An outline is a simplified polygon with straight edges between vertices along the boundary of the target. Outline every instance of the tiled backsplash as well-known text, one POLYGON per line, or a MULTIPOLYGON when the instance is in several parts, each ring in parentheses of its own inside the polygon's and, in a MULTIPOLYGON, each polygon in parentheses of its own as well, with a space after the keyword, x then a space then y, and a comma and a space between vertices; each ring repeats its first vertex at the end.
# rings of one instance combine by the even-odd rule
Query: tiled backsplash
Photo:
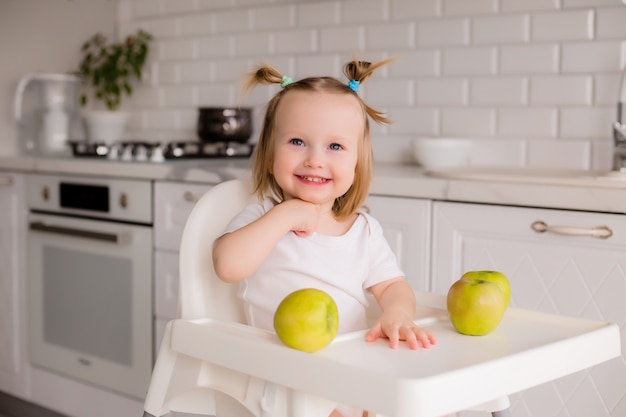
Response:
POLYGON ((272 87, 258 87, 246 96, 240 97, 240 77, 264 60, 294 78, 316 75, 331 75, 341 78, 341 66, 355 55, 371 61, 394 55, 400 58, 362 85, 362 95, 371 106, 386 111, 395 122, 387 127, 374 127, 372 131, 378 161, 410 162, 409 139, 419 136, 459 136, 476 138, 470 163, 583 168, 610 168, 611 125, 615 118, 621 70, 626 60, 626 8, 620 0, 348 0, 344 1, 298 0, 120 0, 118 14, 120 36, 142 27, 155 35, 149 74, 133 96, 129 108, 134 114, 130 135, 155 140, 194 139, 198 106, 254 106, 258 129, 265 103, 276 90, 272 87))

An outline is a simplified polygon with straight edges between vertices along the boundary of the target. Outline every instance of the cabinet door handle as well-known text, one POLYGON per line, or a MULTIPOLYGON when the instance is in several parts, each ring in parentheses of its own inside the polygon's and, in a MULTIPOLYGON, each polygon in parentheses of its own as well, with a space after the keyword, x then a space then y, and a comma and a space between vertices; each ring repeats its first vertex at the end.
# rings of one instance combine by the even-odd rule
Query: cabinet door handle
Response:
POLYGON ((543 221, 536 221, 531 224, 531 228, 536 232, 541 233, 549 232, 557 234, 573 236, 587 236, 602 239, 608 239, 613 235, 613 231, 607 226, 598 226, 591 228, 581 228, 570 226, 549 225, 543 221))
POLYGON ((10 176, 0 176, 0 185, 4 186, 5 185, 9 186, 13 184, 13 178, 10 176))
POLYGON ((202 197, 189 191, 185 191, 183 195, 183 198, 186 202, 195 203, 202 197))

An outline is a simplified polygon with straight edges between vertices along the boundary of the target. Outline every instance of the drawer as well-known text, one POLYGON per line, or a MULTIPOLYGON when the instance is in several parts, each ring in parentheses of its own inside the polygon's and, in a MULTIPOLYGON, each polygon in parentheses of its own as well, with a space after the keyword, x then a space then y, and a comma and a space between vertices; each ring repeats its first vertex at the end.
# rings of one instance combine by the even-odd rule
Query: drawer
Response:
POLYGON ((155 245, 157 249, 166 249, 178 252, 183 230, 188 217, 198 199, 212 187, 212 185, 206 184, 192 184, 180 182, 155 182, 155 245))

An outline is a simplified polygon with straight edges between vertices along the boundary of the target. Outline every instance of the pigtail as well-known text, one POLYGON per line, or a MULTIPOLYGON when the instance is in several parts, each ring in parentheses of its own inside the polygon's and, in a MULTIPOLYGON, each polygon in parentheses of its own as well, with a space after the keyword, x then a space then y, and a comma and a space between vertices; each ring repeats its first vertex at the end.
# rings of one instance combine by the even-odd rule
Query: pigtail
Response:
MULTIPOLYGON (((345 64, 343 72, 350 81, 348 85, 352 90, 356 92, 355 85, 357 86, 365 81, 379 68, 395 60, 395 58, 389 58, 372 64, 372 63, 365 61, 354 60, 345 64)), ((392 121, 386 117, 385 113, 374 109, 363 102, 367 113, 377 124, 387 124, 392 121)))
POLYGON ((284 77, 282 73, 273 67, 267 64, 263 64, 254 71, 247 74, 244 80, 245 81, 243 89, 243 92, 247 92, 255 86, 259 84, 282 84, 284 81, 284 77))

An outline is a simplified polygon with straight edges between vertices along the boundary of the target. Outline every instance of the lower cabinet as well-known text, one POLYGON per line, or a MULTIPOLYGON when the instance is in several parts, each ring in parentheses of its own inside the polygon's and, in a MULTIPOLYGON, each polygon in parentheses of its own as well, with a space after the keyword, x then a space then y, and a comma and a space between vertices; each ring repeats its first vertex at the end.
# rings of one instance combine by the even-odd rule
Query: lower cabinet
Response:
MULTIPOLYGON (((156 358, 162 341, 166 323, 178 316, 179 251, 180 242, 187 219, 196 203, 212 186, 208 184, 193 184, 182 182, 166 182, 156 181, 154 190, 155 208, 154 289, 154 357, 156 358)), ((171 413, 171 417, 202 417, 198 415, 171 413)))
POLYGON ((365 209, 381 223, 385 236, 396 256, 400 265, 404 272, 407 280, 415 290, 428 291, 430 260, 431 201, 419 199, 381 196, 372 195, 365 201, 365 209))
MULTIPOLYGON (((505 273, 511 282, 512 292, 511 305, 531 309, 616 323, 621 327, 623 356, 593 368, 529 390, 512 397, 512 415, 516 417, 605 417, 626 415, 626 302, 626 216, 622 215, 444 202, 434 202, 433 207, 433 226, 431 283, 433 292, 445 294, 452 283, 466 271, 493 269, 505 273), (600 234, 612 234, 607 238, 590 237, 596 228, 600 234)), ((461 413, 465 416, 482 414, 461 413)))
POLYGON ((177 317, 179 272, 178 257, 180 242, 186 221, 196 203, 212 186, 208 184, 193 184, 182 182, 166 182, 156 181, 154 190, 155 210, 154 287, 154 321, 155 335, 154 344, 155 358, 161 343, 164 329, 167 322, 177 317))

